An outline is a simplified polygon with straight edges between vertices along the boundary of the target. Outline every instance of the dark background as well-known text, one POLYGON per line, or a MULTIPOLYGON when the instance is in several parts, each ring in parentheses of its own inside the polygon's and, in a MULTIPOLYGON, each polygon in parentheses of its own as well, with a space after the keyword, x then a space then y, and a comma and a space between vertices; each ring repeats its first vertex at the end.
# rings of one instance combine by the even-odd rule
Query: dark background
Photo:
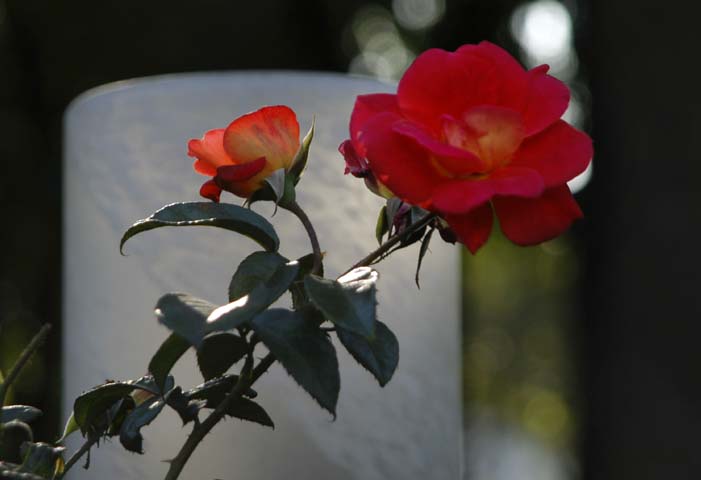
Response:
MULTIPOLYGON (((701 214, 701 127, 698 49, 701 44, 698 3, 675 0, 582 0, 566 4, 577 11, 574 39, 579 58, 578 81, 589 86, 592 102, 585 102, 584 128, 591 132, 596 149, 594 178, 579 196, 587 217, 575 227, 571 239, 578 267, 574 291, 574 323, 566 353, 575 366, 573 377, 578 424, 572 445, 584 479, 680 479, 701 477, 698 433, 701 428, 701 321, 699 226, 701 214)), ((358 10, 372 2, 391 10, 391 2, 315 0, 199 1, 78 1, 0 0, 0 158, 4 167, 0 179, 0 368, 6 371, 20 347, 44 321, 58 327, 16 391, 13 401, 36 405, 47 412, 36 434, 41 441, 55 438, 59 429, 58 389, 61 383, 60 360, 61 233, 61 115, 70 100, 86 89, 115 80, 170 72, 261 68, 346 71, 359 48, 349 34, 349 21, 358 10)), ((453 48, 488 38, 518 55, 521 51, 507 29, 510 14, 521 0, 446 0, 446 13, 436 25, 420 31, 398 30, 407 45, 417 52, 429 47, 453 48)))

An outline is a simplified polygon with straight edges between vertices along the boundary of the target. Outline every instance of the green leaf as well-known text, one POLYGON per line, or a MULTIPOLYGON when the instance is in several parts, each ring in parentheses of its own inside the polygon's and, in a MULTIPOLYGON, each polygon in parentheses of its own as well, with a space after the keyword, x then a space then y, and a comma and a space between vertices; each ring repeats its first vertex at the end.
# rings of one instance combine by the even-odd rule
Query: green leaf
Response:
MULTIPOLYGON (((300 266, 297 276, 289 289, 291 293, 293 302, 293 306, 296 311, 309 302, 304 285, 304 279, 312 271, 314 263, 314 254, 312 253, 301 257, 297 260, 300 266)), ((319 276, 324 276, 323 261, 320 266, 319 276)))
POLYGON ((141 428, 151 423, 161 412, 166 403, 161 397, 152 397, 141 404, 130 412, 125 418, 121 426, 120 433, 120 442, 127 450, 142 454, 143 452, 143 438, 140 432, 141 428))
POLYGON ((296 154, 292 162, 289 172, 295 186, 299 182, 305 170, 307 165, 310 147, 313 139, 315 126, 315 118, 313 118, 311 127, 301 142, 300 148, 296 154))
POLYGON ((260 405, 253 401, 245 398, 239 398, 230 405, 226 413, 231 416, 243 420, 254 422, 274 429, 274 423, 267 413, 260 405))
POLYGON ((3 461, 18 464, 22 462, 23 455, 20 453, 22 444, 33 441, 33 433, 31 427, 25 423, 18 420, 15 420, 5 423, 0 426, 0 479, 5 478, 1 475, 2 471, 3 461))
POLYGON ((183 393, 181 387, 178 386, 169 392, 166 399, 166 404, 176 411, 180 417, 184 425, 197 418, 199 410, 206 406, 206 401, 202 400, 192 400, 183 393))
POLYGON ((185 339, 176 333, 172 333, 161 345, 150 361, 148 367, 149 372, 153 375, 155 382, 164 394, 165 382, 172 368, 179 358, 190 348, 191 344, 185 339))
POLYGON ((379 244, 381 246, 384 235, 388 233, 390 228, 391 223, 388 222, 387 217, 387 207, 383 206, 380 211, 377 220, 375 232, 376 238, 379 244))
POLYGON ((386 205, 385 211, 387 224, 390 231, 394 224, 394 220, 396 216, 403 204, 403 201, 396 197, 393 197, 387 200, 386 205))
POLYGON ((244 259, 239 265, 229 285, 229 301, 234 301, 250 293, 258 284, 268 281, 279 267, 290 261, 277 253, 260 251, 253 253, 244 259))
POLYGON ((321 278, 311 274, 305 278, 305 287, 311 301, 324 315, 326 319, 338 326, 369 338, 374 335, 376 316, 376 283, 378 279, 378 272, 368 267, 359 267, 346 274, 337 281, 321 278))
POLYGON ((139 233, 156 228, 171 226, 177 227, 190 226, 213 226, 237 232, 251 238, 267 250, 274 251, 279 248, 279 239, 272 225, 262 216, 246 208, 231 204, 207 202, 184 202, 171 204, 162 208, 149 217, 138 221, 126 230, 120 242, 120 253, 127 240, 139 233))
MULTIPOLYGON (((239 376, 234 374, 227 374, 208 381, 184 393, 187 398, 195 400, 204 400, 206 408, 215 408, 223 400, 226 395, 234 386, 238 382, 239 376)), ((258 394, 250 388, 243 394, 250 398, 255 398, 258 394)))
POLYGON ((340 380, 336 352, 326 333, 306 320, 302 313, 281 309, 270 309, 255 317, 251 324, 253 328, 267 348, 271 351, 286 370, 321 406, 335 416, 335 410, 340 388, 340 380))
POLYGON ((435 230, 435 227, 429 230, 423 238, 421 244, 418 258, 416 271, 415 276, 415 283, 420 290, 419 276, 420 270, 422 263, 424 257, 428 250, 429 245, 432 235, 435 230))
POLYGON ((72 412, 64 428, 63 434, 57 442, 59 444, 63 443, 67 437, 76 431, 80 430, 80 427, 75 420, 74 412, 72 412))
POLYGON ((280 297, 289 287, 296 277, 299 267, 296 260, 279 266, 267 280, 260 282, 246 295, 226 305, 219 307, 210 314, 206 321, 206 333, 230 330, 236 328, 249 321, 256 315, 266 309, 280 297))
POLYGON ((30 423, 37 418, 42 415, 42 411, 32 406, 18 405, 13 405, 11 406, 3 407, 0 412, 0 423, 5 423, 10 421, 17 420, 26 423, 30 423))
POLYGON ((57 465, 57 461, 62 463, 62 454, 65 449, 64 447, 55 447, 50 444, 41 442, 37 443, 26 442, 22 447, 23 462, 17 472, 22 473, 35 474, 45 478, 53 478, 57 469, 61 470, 63 469, 57 465))
POLYGON ((218 333, 205 338, 197 352, 197 360, 199 368, 205 380, 209 380, 222 375, 233 365, 245 356, 249 350, 246 341, 236 334, 228 333, 218 333))
POLYGON ((337 336, 341 342, 354 359, 370 372, 377 380, 381 386, 386 385, 391 379, 399 361, 399 346, 396 337, 384 323, 377 321, 375 337, 371 340, 341 328, 337 328, 337 336))
MULTIPOLYGON (((123 398, 129 396, 133 391, 138 389, 151 393, 156 396, 160 396, 160 389, 155 383, 152 376, 147 376, 139 379, 123 382, 109 382, 91 389, 77 397, 74 403, 73 413, 75 421, 84 435, 92 427, 98 427, 98 424, 104 419, 104 415, 109 411, 114 404, 123 398)), ((172 388, 172 377, 169 377, 170 380, 166 386, 172 388)))
MULTIPOLYGON (((170 293, 161 297, 157 303, 154 312, 159 322, 186 340, 195 347, 199 347, 206 332, 207 317, 216 310, 216 306, 206 301, 184 293, 170 293)), ((177 351, 174 347, 167 350, 166 360, 172 360, 177 351)), ((158 365, 165 368, 165 365, 158 365)))

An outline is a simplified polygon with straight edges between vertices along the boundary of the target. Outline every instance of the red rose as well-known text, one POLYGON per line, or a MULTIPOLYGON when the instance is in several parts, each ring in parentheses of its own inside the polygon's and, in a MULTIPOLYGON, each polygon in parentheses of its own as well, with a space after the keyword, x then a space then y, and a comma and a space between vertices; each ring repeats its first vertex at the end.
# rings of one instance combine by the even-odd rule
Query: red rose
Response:
POLYGON ((565 183, 586 169, 593 153, 590 137, 560 119, 569 102, 569 90, 563 83, 547 74, 547 64, 527 71, 504 50, 488 42, 477 45, 464 45, 454 53, 432 48, 420 55, 408 69, 399 83, 397 94, 374 94, 358 96, 350 121, 350 143, 377 180, 402 200, 437 213, 446 220, 461 241, 474 253, 485 243, 491 232, 494 211, 506 236, 519 246, 536 244, 562 234, 582 213, 565 183))
POLYGON ((287 106, 268 106, 242 116, 233 121, 226 129, 216 129, 207 132, 202 139, 191 139, 188 144, 188 156, 195 157, 194 168, 199 174, 214 177, 203 184, 200 190, 201 195, 217 202, 223 189, 241 197, 248 198, 257 190, 263 186, 265 179, 275 171, 281 168, 289 169, 300 146, 299 135, 299 125, 294 112, 287 106))

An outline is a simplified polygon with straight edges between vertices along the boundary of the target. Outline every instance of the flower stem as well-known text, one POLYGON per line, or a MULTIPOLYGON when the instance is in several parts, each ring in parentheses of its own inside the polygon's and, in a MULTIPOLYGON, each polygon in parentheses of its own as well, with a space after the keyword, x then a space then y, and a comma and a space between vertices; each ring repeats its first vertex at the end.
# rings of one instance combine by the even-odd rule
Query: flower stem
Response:
MULTIPOLYGON (((5 398, 9 388, 19 375, 23 368, 35 352, 43 343, 51 328, 51 324, 45 324, 33 338, 23 351, 12 367, 7 376, 0 385, 0 410, 4 405, 5 398)), ((1 409, 0 411, 0 417, 2 416, 1 409)))
POLYGON ((310 239, 314 257, 314 261, 311 273, 318 273, 321 271, 322 259, 322 255, 317 235, 310 220, 302 208, 294 200, 284 207, 298 217, 298 218, 304 227, 310 239))
POLYGON ((407 239, 416 232, 427 225, 438 216, 434 212, 426 215, 418 221, 412 224, 399 234, 395 235, 390 238, 378 248, 356 263, 340 275, 339 277, 344 275, 356 268, 373 264, 376 260, 380 259, 385 255, 389 253, 392 248, 399 243, 407 239))
POLYGON ((62 474, 57 478, 63 478, 68 471, 74 466, 83 455, 89 452, 93 445, 94 445, 99 441, 101 434, 96 433, 94 434, 88 434, 88 438, 84 443, 71 457, 66 463, 62 474))

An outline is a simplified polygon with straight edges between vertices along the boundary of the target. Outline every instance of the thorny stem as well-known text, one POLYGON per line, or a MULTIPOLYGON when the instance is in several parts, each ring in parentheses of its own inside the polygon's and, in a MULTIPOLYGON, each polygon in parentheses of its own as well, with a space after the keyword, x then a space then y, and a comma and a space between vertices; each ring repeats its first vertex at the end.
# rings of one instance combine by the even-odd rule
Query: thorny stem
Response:
POLYGON ((356 268, 363 266, 368 266, 372 264, 377 260, 382 258, 386 254, 391 253, 390 250, 396 245, 405 240, 435 219, 438 215, 431 213, 426 215, 418 221, 412 224, 399 234, 395 235, 390 238, 378 248, 356 263, 340 275, 339 277, 344 275, 356 268))
POLYGON ((224 399, 208 417, 202 422, 194 427, 190 435, 181 449, 173 460, 171 461, 169 470, 164 480, 174 480, 178 478, 188 460, 196 448, 203 439, 211 430, 226 414, 228 409, 232 402, 241 397, 244 392, 260 378, 274 362, 276 357, 270 353, 260 361, 260 363, 253 369, 253 359, 251 355, 248 356, 238 381, 224 399))
POLYGON ((318 239, 312 223, 302 208, 294 201, 285 207, 292 213, 297 216, 304 227, 309 237, 313 251, 314 259, 313 267, 311 273, 318 273, 321 271, 322 259, 322 255, 318 239))
MULTIPOLYGON (((51 324, 45 324, 33 338, 23 351, 12 367, 7 376, 0 386, 0 410, 4 405, 5 397, 10 386, 16 379, 19 375, 21 371, 37 349, 42 345, 51 328, 51 324)), ((0 411, 0 417, 2 416, 1 409, 0 411)))
MULTIPOLYGON (((248 345, 251 349, 237 382, 221 403, 216 408, 203 422, 196 424, 187 440, 176 456, 170 463, 170 468, 164 480, 176 480, 179 476, 188 460, 199 444, 217 423, 225 416, 229 406, 237 399, 261 377, 276 360, 273 354, 269 353, 253 368, 252 350, 255 344, 248 345)), ((388 254, 393 247, 430 223, 437 215, 429 214, 417 222, 411 225, 400 234, 394 236, 375 250, 349 268, 344 274, 358 267, 370 265, 377 260, 388 254)), ((312 247, 314 258, 312 273, 318 273, 321 269, 322 255, 316 233, 307 215, 295 201, 285 207, 291 212, 298 217, 308 234, 312 247)), ((333 328, 325 330, 332 332, 333 328)))
POLYGON ((100 438, 100 434, 89 434, 88 438, 80 448, 81 449, 77 450, 65 464, 63 472, 59 478, 63 478, 68 471, 73 467, 84 454, 88 453, 93 446, 98 442, 100 438))

